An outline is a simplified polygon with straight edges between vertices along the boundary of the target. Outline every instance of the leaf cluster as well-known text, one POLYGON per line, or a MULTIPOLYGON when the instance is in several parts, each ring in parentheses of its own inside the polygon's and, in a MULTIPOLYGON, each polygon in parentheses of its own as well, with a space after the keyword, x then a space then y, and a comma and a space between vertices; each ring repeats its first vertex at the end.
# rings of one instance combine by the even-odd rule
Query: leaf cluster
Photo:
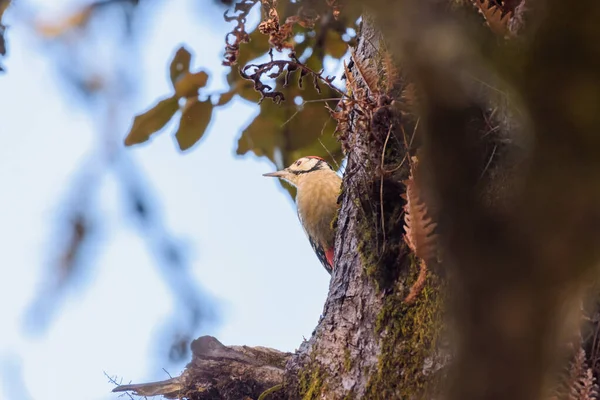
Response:
POLYGON ((151 135, 162 129, 175 115, 179 113, 179 125, 175 134, 180 150, 187 150, 202 138, 210 121, 214 107, 210 99, 202 101, 198 98, 200 89, 206 86, 209 76, 207 72, 203 71, 191 72, 190 67, 192 54, 182 46, 176 53, 170 65, 170 78, 173 90, 172 95, 159 101, 156 105, 146 112, 135 117, 131 128, 125 139, 125 145, 129 146, 147 141, 151 135))
POLYGON ((342 158, 341 147, 333 135, 336 123, 332 119, 326 103, 339 100, 345 93, 334 84, 334 77, 324 75, 323 64, 326 56, 338 59, 345 55, 352 40, 355 25, 340 17, 341 8, 336 1, 328 0, 324 7, 314 7, 311 1, 297 2, 269 0, 240 0, 224 16, 226 21, 236 23, 225 39, 225 51, 223 64, 232 68, 227 77, 230 86, 227 92, 208 94, 206 102, 198 100, 197 93, 205 86, 208 75, 203 71, 193 73, 189 71, 190 59, 189 51, 180 48, 171 63, 171 78, 173 93, 157 102, 155 106, 135 118, 131 129, 125 140, 126 145, 141 143, 163 128, 175 115, 179 115, 179 125, 175 135, 180 149, 188 149, 202 138, 213 114, 214 108, 225 105, 236 96, 260 105, 260 113, 243 132, 238 142, 237 153, 243 155, 251 151, 258 156, 265 156, 280 167, 303 155, 319 155, 334 164, 342 158), (260 3, 263 18, 256 28, 252 29, 247 26, 248 15, 260 3), (312 91, 304 83, 307 78, 311 79, 312 91), (267 62, 251 62, 262 57, 267 56, 267 62), (262 102, 266 98, 273 100, 273 105, 262 102), (291 77, 297 75, 296 84, 292 84, 291 77), (232 67, 239 63, 241 68, 232 67))

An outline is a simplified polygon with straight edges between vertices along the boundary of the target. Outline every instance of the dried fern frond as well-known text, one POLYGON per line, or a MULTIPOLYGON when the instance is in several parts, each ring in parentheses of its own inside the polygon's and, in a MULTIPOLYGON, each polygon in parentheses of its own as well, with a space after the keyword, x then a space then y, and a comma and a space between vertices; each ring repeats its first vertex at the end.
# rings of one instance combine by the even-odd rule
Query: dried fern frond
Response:
POLYGON ((598 399, 598 386, 596 383, 596 379, 593 375, 592 369, 588 367, 586 360, 586 355, 584 349, 580 347, 576 353, 574 358, 569 367, 563 385, 563 393, 558 393, 560 398, 565 398, 569 400, 594 400, 598 399))
POLYGON ((472 0, 479 13, 483 16, 487 25, 493 33, 504 38, 511 36, 511 32, 508 26, 508 24, 513 14, 512 12, 508 12, 503 15, 503 10, 496 5, 490 4, 490 0, 472 0))
POLYGON ((381 57, 383 73, 385 85, 385 90, 388 94, 392 91, 393 87, 398 80, 400 76, 399 71, 396 65, 390 52, 384 49, 381 53, 381 57))
POLYGON ((355 57, 354 50, 352 50, 351 53, 352 60, 354 60, 354 64, 363 81, 364 81, 368 88, 370 93, 373 94, 377 93, 379 88, 378 82, 379 78, 378 72, 375 66, 368 60, 364 61, 361 57, 355 57))
POLYGON ((419 188, 415 178, 415 173, 418 163, 417 157, 411 157, 411 165, 409 178, 404 181, 406 188, 406 192, 402 197, 407 201, 404 207, 405 231, 404 239, 411 250, 419 259, 419 275, 404 300, 405 303, 409 304, 413 303, 421 292, 425 285, 428 271, 426 261, 437 260, 437 236, 434 232, 437 225, 428 214, 427 206, 423 201, 421 197, 419 188))
POLYGON ((422 258, 419 265, 419 274, 417 279, 411 287, 408 295, 405 297, 404 302, 408 304, 413 304, 417 297, 421 292, 425 285, 427 276, 427 272, 428 270, 425 262, 422 258))
POLYGON ((426 260, 437 259, 437 237, 434 233, 437 224, 433 222, 431 217, 428 217, 427 206, 421 199, 420 190, 414 178, 414 172, 418 162, 416 157, 412 157, 411 173, 408 179, 404 181, 406 188, 406 194, 402 196, 407 200, 404 207, 405 213, 405 241, 409 247, 417 257, 426 260))

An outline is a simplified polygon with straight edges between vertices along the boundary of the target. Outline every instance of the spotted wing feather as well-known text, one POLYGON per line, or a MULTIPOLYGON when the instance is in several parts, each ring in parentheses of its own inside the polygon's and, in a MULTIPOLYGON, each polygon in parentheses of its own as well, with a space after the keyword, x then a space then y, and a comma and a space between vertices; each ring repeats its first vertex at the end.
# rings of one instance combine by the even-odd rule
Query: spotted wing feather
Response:
POLYGON ((333 249, 325 249, 318 241, 314 240, 304 227, 301 215, 298 212, 298 216, 302 225, 306 235, 313 249, 319 260, 328 273, 331 274, 333 269, 333 249))
POLYGON ((328 273, 332 274, 332 265, 330 264, 328 254, 329 252, 325 250, 323 246, 321 246, 318 242, 314 241, 311 237, 307 235, 310 243, 313 249, 319 260, 328 273))

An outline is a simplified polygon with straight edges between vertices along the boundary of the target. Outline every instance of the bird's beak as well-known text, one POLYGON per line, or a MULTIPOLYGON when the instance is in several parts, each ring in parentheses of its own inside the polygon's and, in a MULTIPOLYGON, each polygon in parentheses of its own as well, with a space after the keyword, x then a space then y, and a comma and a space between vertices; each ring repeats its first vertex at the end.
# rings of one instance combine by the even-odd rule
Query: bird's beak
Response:
POLYGON ((286 171, 284 170, 279 170, 281 171, 272 172, 263 174, 263 176, 268 177, 273 177, 282 178, 286 175, 286 171))

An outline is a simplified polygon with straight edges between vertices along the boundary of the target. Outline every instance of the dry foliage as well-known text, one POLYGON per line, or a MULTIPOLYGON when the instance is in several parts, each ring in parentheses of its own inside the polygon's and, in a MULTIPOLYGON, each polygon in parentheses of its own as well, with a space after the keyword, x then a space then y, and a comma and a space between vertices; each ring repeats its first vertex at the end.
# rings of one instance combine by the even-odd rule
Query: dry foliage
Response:
POLYGON ((262 82, 264 76, 270 79, 275 79, 284 74, 283 88, 289 85, 291 76, 294 72, 299 71, 298 84, 301 89, 303 86, 304 78, 308 75, 312 76, 312 85, 320 95, 321 91, 319 81, 323 82, 333 90, 338 92, 342 95, 344 94, 332 85, 334 77, 330 76, 323 76, 323 71, 315 72, 297 59, 294 53, 290 53, 291 60, 274 60, 273 55, 270 51, 271 61, 261 64, 247 64, 240 72, 242 77, 253 82, 255 90, 261 94, 260 104, 266 97, 271 99, 276 103, 286 100, 283 92, 276 90, 271 86, 262 82))
POLYGON ((250 41, 250 37, 246 29, 247 16, 252 8, 257 4, 259 0, 241 0, 235 4, 235 11, 239 14, 231 16, 225 11, 224 18, 226 22, 237 21, 237 25, 226 35, 225 58, 222 65, 231 66, 236 64, 239 56, 240 43, 247 43, 250 41), (231 37, 234 40, 231 42, 231 37))
POLYGON ((437 225, 428 215, 427 206, 421 199, 420 190, 415 179, 415 173, 418 163, 417 157, 412 157, 411 170, 410 177, 403 182, 406 186, 406 193, 402 197, 406 200, 405 209, 405 241, 409 247, 417 257, 426 260, 437 259, 436 240, 436 236, 434 232, 437 225))
POLYGON ((598 386, 592 370, 588 365, 586 359, 586 354, 583 348, 579 346, 570 365, 566 371, 564 379, 556 394, 552 399, 585 400, 593 400, 598 399, 598 386))
POLYGON ((269 36, 269 43, 278 51, 285 49, 293 49, 295 46, 287 41, 293 35, 293 27, 297 24, 304 28, 313 29, 316 21, 319 17, 314 10, 304 8, 300 7, 297 14, 286 18, 285 24, 280 24, 280 19, 277 10, 277 0, 262 0, 263 10, 265 16, 259 25, 258 28, 261 33, 269 36))
POLYGON ((420 190, 415 178, 418 161, 417 157, 412 157, 410 175, 408 179, 404 181, 406 188, 406 193, 402 196, 406 202, 404 207, 405 233, 404 239, 410 249, 419 260, 419 266, 420 270, 418 278, 411 288, 409 293, 404 301, 409 304, 415 301, 425 284, 427 273, 427 269, 426 260, 437 260, 437 236, 434 232, 437 225, 428 215, 427 206, 421 199, 420 190))
POLYGON ((491 4, 489 0, 473 0, 474 5, 485 20, 486 24, 494 34, 504 38, 512 36, 508 25, 513 14, 513 11, 507 11, 500 6, 495 4, 491 4))

